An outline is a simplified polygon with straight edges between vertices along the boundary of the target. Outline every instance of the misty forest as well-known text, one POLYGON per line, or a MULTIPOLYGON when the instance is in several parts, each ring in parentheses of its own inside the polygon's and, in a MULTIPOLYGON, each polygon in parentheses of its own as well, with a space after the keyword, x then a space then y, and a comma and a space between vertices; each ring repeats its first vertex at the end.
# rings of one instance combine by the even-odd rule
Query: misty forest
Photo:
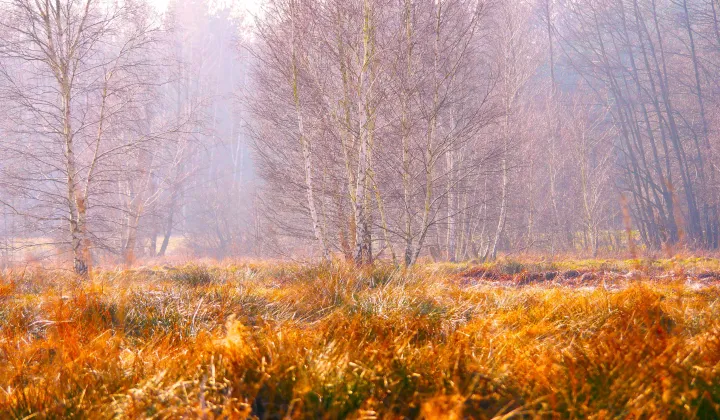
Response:
POLYGON ((0 418, 341 418, 364 419, 391 418, 720 418, 720 0, 0 0, 0 418))
POLYGON ((720 85, 720 5, 716 0, 448 1, 265 1, 253 7, 186 0, 171 1, 163 11, 151 2, 27 1, 2 2, 0 57, 0 197, 3 211, 2 248, 7 263, 45 258, 73 261, 75 272, 84 273, 93 262, 125 262, 173 253, 218 259, 241 256, 327 259, 339 256, 363 265, 379 258, 410 266, 425 255, 437 260, 492 260, 502 253, 572 253, 595 256, 633 247, 660 250, 681 246, 696 250, 715 250, 720 243, 720 85))

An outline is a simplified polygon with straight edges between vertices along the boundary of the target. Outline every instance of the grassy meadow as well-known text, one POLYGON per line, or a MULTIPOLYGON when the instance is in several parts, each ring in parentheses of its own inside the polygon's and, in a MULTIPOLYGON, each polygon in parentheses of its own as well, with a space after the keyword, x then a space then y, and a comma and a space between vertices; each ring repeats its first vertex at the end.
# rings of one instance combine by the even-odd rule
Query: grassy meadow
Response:
POLYGON ((343 263, 308 265, 264 261, 240 263, 93 271, 90 279, 80 280, 69 274, 31 269, 4 273, 0 286, 0 419, 89 418, 326 419, 481 418, 720 418, 720 260, 705 258, 679 260, 629 260, 544 262, 503 260, 492 264, 422 264, 407 270, 384 265, 359 270, 343 263))

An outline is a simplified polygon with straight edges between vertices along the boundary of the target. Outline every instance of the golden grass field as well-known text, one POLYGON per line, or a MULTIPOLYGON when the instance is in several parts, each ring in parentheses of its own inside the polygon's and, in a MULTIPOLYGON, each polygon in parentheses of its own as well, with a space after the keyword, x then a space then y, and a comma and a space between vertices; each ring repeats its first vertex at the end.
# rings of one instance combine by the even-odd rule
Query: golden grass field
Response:
POLYGON ((68 274, 30 270, 5 273, 0 285, 0 419, 61 418, 329 418, 573 418, 720 418, 720 261, 706 257, 681 260, 571 261, 556 263, 505 260, 492 264, 423 264, 407 270, 382 265, 359 270, 345 264, 313 265, 267 262, 141 268, 133 270, 96 270, 89 279, 79 280, 68 274))

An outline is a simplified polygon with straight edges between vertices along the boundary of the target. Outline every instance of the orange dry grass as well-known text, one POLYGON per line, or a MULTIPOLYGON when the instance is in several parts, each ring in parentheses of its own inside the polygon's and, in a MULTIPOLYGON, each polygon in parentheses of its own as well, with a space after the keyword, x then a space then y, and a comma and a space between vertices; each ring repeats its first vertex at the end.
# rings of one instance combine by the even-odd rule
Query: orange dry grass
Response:
POLYGON ((0 288, 0 418, 171 418, 204 416, 208 418, 466 418, 516 417, 526 415, 575 418, 718 417, 720 394, 720 290, 717 286, 692 288, 673 278, 658 284, 643 280, 620 285, 617 290, 555 286, 501 287, 461 282, 465 266, 424 265, 405 272, 386 267, 358 270, 343 265, 308 266, 256 263, 220 267, 186 266, 178 269, 96 272, 92 281, 81 283, 62 275, 34 274, 10 275, 0 288))

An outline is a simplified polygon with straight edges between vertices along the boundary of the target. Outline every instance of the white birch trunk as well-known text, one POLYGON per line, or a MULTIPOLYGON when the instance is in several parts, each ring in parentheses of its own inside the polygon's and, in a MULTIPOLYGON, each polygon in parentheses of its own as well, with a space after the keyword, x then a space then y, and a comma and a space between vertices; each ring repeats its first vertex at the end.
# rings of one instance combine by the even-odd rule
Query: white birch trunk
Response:
POLYGON ((310 142, 305 132, 303 120, 299 89, 298 70, 295 42, 295 1, 290 5, 293 9, 292 24, 293 25, 292 32, 292 82, 293 96, 297 121, 297 125, 303 160, 303 167, 306 191, 306 197, 311 220, 313 233, 320 246, 323 260, 329 260, 329 253, 321 227, 315 203, 313 179, 312 156, 312 151, 310 142))

